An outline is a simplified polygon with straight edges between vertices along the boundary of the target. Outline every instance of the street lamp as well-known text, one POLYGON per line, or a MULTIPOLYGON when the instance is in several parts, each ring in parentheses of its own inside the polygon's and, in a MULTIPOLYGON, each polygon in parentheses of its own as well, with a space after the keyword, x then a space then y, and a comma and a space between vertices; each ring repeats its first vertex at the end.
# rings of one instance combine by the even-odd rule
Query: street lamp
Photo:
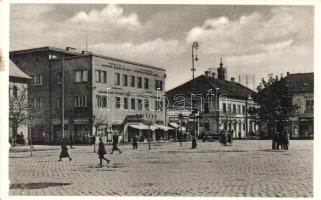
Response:
POLYGON ((148 134, 148 140, 149 150, 151 150, 150 142, 151 126, 156 119, 157 115, 155 114, 151 114, 145 113, 143 116, 144 123, 145 122, 148 126, 149 127, 148 134))
MULTIPOLYGON (((97 133, 97 129, 95 123, 94 125, 95 121, 95 117, 96 119, 95 115, 92 115, 92 126, 95 127, 95 134, 97 133)), ((92 138, 94 138, 93 140, 94 152, 95 154, 96 152, 95 144, 96 140, 96 137, 94 135, 94 134, 92 134, 92 138)))
POLYGON ((219 88, 215 88, 215 97, 216 99, 215 104, 216 108, 217 122, 217 130, 216 130, 218 134, 219 130, 219 102, 217 101, 219 101, 217 90, 221 89, 219 88))
MULTIPOLYGON (((192 149, 196 148, 197 147, 196 138, 196 127, 195 116, 196 112, 195 105, 195 98, 192 97, 192 107, 193 125, 192 142, 192 149)), ((194 65, 194 61, 198 61, 198 59, 197 54, 194 59, 194 49, 196 52, 199 47, 198 42, 194 41, 192 45, 192 67, 191 72, 192 70, 193 86, 193 93, 195 93, 195 70, 196 70, 194 65)))

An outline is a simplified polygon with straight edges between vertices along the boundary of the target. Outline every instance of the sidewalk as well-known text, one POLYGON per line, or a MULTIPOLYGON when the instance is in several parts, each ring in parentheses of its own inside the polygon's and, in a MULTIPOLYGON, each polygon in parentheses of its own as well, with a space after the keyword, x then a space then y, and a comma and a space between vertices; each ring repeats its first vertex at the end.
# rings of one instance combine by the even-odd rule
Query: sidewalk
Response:
MULTIPOLYGON (((33 149, 31 150, 35 151, 39 151, 54 150, 59 150, 60 148, 60 146, 56 145, 33 145, 33 149)), ((30 151, 30 145, 16 145, 18 146, 10 147, 9 150, 11 152, 26 152, 30 151)))

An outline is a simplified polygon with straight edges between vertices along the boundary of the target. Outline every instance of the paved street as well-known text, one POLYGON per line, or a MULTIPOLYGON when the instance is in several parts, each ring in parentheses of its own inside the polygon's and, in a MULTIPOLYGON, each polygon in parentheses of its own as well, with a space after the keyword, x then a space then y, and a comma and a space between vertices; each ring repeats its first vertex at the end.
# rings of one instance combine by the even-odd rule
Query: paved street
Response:
MULTIPOLYGON (((34 151, 32 158, 28 152, 10 152, 10 195, 125 195, 130 196, 134 195, 161 196, 213 196, 217 197, 226 196, 238 197, 242 196, 269 197, 312 197, 313 193, 313 141, 290 141, 289 151, 277 151, 271 150, 271 141, 234 141, 232 148, 228 146, 223 147, 217 142, 200 142, 197 149, 190 149, 191 143, 184 143, 181 148, 178 143, 161 143, 152 145, 152 150, 148 151, 148 145, 138 145, 138 150, 132 150, 130 145, 121 145, 122 154, 115 153, 107 156, 112 162, 107 165, 105 161, 103 168, 99 166, 98 156, 94 154, 92 146, 77 146, 69 151, 73 159, 70 163, 66 157, 62 162, 58 162, 59 150, 34 151)), ((108 145, 109 151, 112 146, 108 145)))

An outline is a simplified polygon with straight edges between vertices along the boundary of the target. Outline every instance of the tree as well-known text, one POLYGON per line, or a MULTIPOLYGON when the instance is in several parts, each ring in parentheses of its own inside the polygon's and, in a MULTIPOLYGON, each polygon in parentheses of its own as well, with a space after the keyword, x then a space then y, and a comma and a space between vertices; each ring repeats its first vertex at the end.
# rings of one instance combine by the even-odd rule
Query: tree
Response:
POLYGON ((273 135, 275 132, 282 132, 287 123, 289 119, 298 108, 297 106, 292 104, 292 95, 289 93, 288 86, 286 83, 286 79, 281 77, 280 80, 277 75, 276 77, 272 77, 266 82, 263 78, 261 84, 257 88, 258 92, 256 97, 256 101, 260 107, 255 110, 259 117, 261 123, 265 123, 267 125, 268 131, 269 136, 273 135))
POLYGON ((9 115, 12 122, 12 144, 14 144, 14 139, 16 138, 17 132, 19 126, 27 121, 31 117, 30 114, 29 109, 27 92, 27 88, 21 88, 18 93, 18 89, 14 86, 15 87, 12 96, 10 96, 9 101, 9 115))

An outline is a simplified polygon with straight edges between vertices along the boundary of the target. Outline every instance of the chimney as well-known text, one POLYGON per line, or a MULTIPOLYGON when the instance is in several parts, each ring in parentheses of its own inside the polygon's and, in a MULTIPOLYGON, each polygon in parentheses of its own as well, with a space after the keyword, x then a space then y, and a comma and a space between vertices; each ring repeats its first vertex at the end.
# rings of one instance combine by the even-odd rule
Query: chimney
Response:
POLYGON ((212 73, 212 78, 216 79, 216 73, 212 73))
POLYGON ((208 77, 209 77, 210 71, 205 71, 205 76, 208 77))
POLYGON ((235 78, 233 77, 231 77, 231 82, 235 82, 235 78))
POLYGON ((92 54, 92 52, 84 50, 83 49, 82 54, 92 54))
POLYGON ((290 73, 291 72, 287 72, 287 77, 290 73))
POLYGON ((66 50, 70 52, 76 52, 76 48, 70 47, 66 47, 66 50))

